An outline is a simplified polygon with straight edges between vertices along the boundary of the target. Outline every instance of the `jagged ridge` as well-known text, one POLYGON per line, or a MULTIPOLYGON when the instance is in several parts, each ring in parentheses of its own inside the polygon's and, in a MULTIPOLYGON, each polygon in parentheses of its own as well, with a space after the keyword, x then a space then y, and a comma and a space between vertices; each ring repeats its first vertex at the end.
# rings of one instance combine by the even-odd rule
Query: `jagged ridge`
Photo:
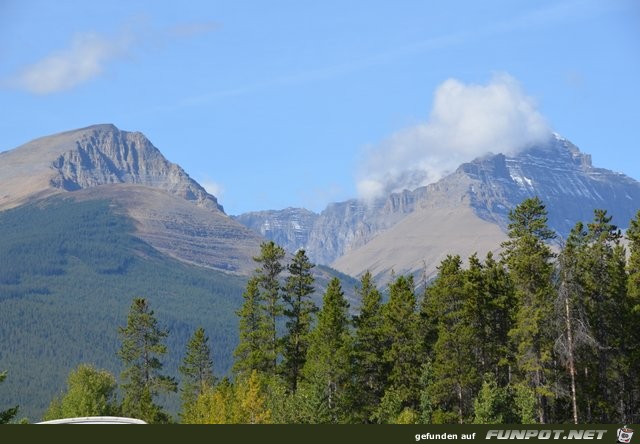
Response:
MULTIPOLYGON (((566 236, 576 222, 591 220, 595 208, 605 208, 613 217, 615 223, 624 228, 640 207, 640 182, 622 174, 594 167, 590 155, 583 153, 567 139, 555 134, 544 144, 536 146, 515 155, 490 154, 461 165, 456 171, 433 184, 413 190, 396 193, 373 203, 355 199, 330 205, 318 215, 307 220, 307 224, 299 228, 304 234, 287 240, 289 249, 305 248, 314 261, 335 265, 341 271, 354 274, 364 271, 341 265, 349 263, 348 256, 384 233, 387 245, 393 244, 393 236, 415 236, 414 242, 424 242, 424 247, 435 248, 434 244, 422 234, 402 232, 394 227, 414 213, 428 211, 442 215, 451 208, 470 207, 472 213, 463 212, 468 220, 473 213, 478 219, 497 225, 504 233, 507 228, 509 211, 528 197, 538 196, 544 201, 549 214, 549 225, 562 236, 566 236)), ((240 215, 237 219, 252 228, 268 225, 273 229, 261 233, 271 239, 284 237, 277 227, 286 227, 289 215, 301 210, 286 210, 240 215)), ((405 231, 410 225, 414 230, 432 223, 421 214, 422 225, 406 223, 401 228, 405 231)), ((451 242, 442 239, 442 249, 453 242, 460 233, 450 232, 451 242)), ((371 258, 379 269, 385 269, 383 257, 371 258)), ((375 250, 377 257, 384 254, 380 246, 375 250)), ((473 223, 469 222, 464 225, 473 231, 473 223)), ((414 271, 395 268, 395 272, 414 271)), ((497 235, 487 228, 493 238, 497 235)), ((389 270, 394 264, 387 264, 389 270)))

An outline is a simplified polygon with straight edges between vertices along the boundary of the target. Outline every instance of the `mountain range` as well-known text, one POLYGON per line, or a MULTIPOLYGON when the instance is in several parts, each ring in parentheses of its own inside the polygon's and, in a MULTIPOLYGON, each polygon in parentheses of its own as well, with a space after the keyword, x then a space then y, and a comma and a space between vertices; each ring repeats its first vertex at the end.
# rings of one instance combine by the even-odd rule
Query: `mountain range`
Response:
POLYGON ((592 166, 590 155, 583 153, 567 139, 553 133, 546 143, 534 146, 513 155, 489 154, 459 166, 456 170, 435 183, 372 200, 354 199, 329 205, 319 214, 298 208, 246 213, 235 219, 266 237, 277 241, 292 251, 304 247, 313 261, 328 265, 351 276, 359 276, 367 270, 371 271, 380 283, 386 283, 393 274, 420 274, 429 278, 435 275, 437 266, 447 254, 460 254, 464 259, 475 252, 481 255, 498 250, 501 242, 506 239, 509 211, 525 199, 536 196, 542 200, 548 212, 549 224, 559 235, 559 240, 566 236, 577 221, 591 222, 594 209, 605 209, 619 227, 625 228, 640 207, 640 182, 623 174, 592 166))
POLYGON ((505 238, 509 211, 527 197, 539 196, 547 206, 550 226, 564 237, 577 221, 591 221, 594 208, 605 208, 620 227, 625 227, 640 207, 640 181, 592 165, 590 157, 558 134, 551 136, 547 142, 512 155, 490 154, 462 165, 436 183, 371 200, 354 199, 330 204, 319 214, 300 208, 254 212, 232 217, 226 214, 222 205, 179 166, 168 161, 144 135, 105 124, 45 136, 0 154, 0 302, 0 371, 7 370, 9 375, 0 388, 4 403, 21 406, 23 415, 36 420, 63 386, 68 373, 80 363, 89 362, 119 375, 117 327, 125 324, 128 307, 133 297, 147 297, 162 324, 169 327, 167 371, 175 376, 187 341, 196 327, 204 327, 211 339, 216 374, 228 374, 237 340, 237 312, 246 281, 256 266, 254 259, 266 239, 274 241, 292 253, 303 247, 315 266, 317 303, 326 284, 334 276, 340 277, 353 309, 357 309, 354 279, 369 269, 382 287, 396 274, 417 274, 432 278, 440 261, 450 252, 465 257, 497 250, 505 238))

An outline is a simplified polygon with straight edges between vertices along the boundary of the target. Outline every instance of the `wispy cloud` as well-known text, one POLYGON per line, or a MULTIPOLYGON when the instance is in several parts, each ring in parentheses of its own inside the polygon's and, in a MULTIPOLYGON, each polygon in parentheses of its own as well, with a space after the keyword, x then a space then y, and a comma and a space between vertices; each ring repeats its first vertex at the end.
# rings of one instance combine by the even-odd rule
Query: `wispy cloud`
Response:
POLYGON ((68 48, 54 52, 38 62, 25 67, 11 79, 10 84, 18 88, 36 94, 48 94, 68 90, 84 83, 98 76, 103 73, 108 63, 126 54, 130 43, 128 39, 121 37, 114 40, 92 33, 76 34, 68 48))
POLYGON ((75 34, 66 48, 58 49, 41 59, 24 67, 3 82, 6 86, 39 95, 44 95, 71 90, 96 78, 104 73, 114 61, 128 58, 137 46, 150 46, 161 47, 169 41, 181 38, 188 38, 215 30, 220 25, 210 22, 184 23, 162 30, 154 29, 143 24, 135 29, 131 27, 123 27, 117 34, 110 36, 89 32, 75 34))
POLYGON ((412 189, 436 181, 462 163, 490 152, 511 154, 544 140, 550 136, 551 131, 545 120, 537 110, 533 99, 525 95, 517 81, 507 74, 500 74, 486 85, 465 84, 455 79, 450 79, 441 84, 436 91, 431 113, 427 121, 400 131, 366 153, 361 165, 357 186, 360 197, 373 198, 404 189, 412 189))
POLYGON ((223 186, 207 177, 199 182, 206 191, 217 198, 220 199, 223 194, 224 190, 223 186))

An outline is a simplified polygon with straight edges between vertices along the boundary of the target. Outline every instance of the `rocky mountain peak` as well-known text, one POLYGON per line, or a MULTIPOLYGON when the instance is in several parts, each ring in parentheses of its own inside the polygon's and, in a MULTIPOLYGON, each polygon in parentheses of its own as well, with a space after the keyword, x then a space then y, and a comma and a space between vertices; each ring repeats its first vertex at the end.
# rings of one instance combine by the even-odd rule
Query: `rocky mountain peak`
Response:
POLYGON ((140 184, 162 189, 204 207, 217 209, 223 211, 216 198, 209 194, 180 167, 168 161, 161 153, 142 133, 122 131, 112 124, 92 126, 78 131, 74 148, 61 154, 52 162, 52 167, 57 171, 57 175, 51 179, 51 184, 55 187, 71 191, 105 184, 122 183, 140 184))
POLYGON ((567 139, 556 135, 547 143, 510 156, 499 154, 486 156, 460 166, 454 175, 442 180, 459 180, 462 175, 469 181, 467 192, 474 209, 479 216, 506 229, 509 211, 525 199, 537 196, 544 202, 549 213, 549 225, 562 236, 566 235, 577 221, 590 221, 596 208, 605 209, 623 226, 632 218, 640 200, 640 182, 620 173, 594 167, 590 155, 583 153, 567 139))
POLYGON ((39 138, 17 148, 0 154, 0 179, 14 179, 6 181, 16 185, 16 190, 0 198, 7 200, 21 197, 25 192, 50 193, 56 190, 72 191, 110 184, 137 184, 161 189, 195 204, 200 207, 223 211, 216 198, 208 193, 179 166, 168 161, 161 153, 142 133, 123 131, 111 124, 100 124, 39 138))
MULTIPOLYGON (((346 273, 358 274, 368 268, 387 271, 394 268, 396 272, 414 271, 423 262, 417 258, 428 251, 450 248, 464 235, 453 227, 463 227, 478 238, 468 239, 468 244, 481 249, 500 244, 499 235, 505 235, 509 222, 508 212, 527 198, 538 196, 544 203, 548 212, 548 224, 562 237, 566 236, 577 221, 591 221, 594 209, 606 209, 618 226, 625 227, 640 207, 640 182, 619 173, 594 167, 590 155, 582 152, 566 138, 554 133, 546 142, 514 154, 488 154, 460 166, 452 173, 437 182, 412 190, 404 190, 373 202, 355 199, 328 205, 318 216, 306 219, 297 237, 289 236, 285 245, 290 248, 305 248, 310 258, 319 263, 329 264, 346 273), (398 251, 403 242, 415 252, 411 258, 403 258, 398 251), (450 225, 440 233, 442 223, 450 225), (488 239, 479 239, 480 233, 485 233, 488 239), (437 240, 432 237, 439 232, 437 240)), ((260 233, 271 239, 285 239, 280 227, 289 227, 288 217, 291 211, 272 211, 248 216, 239 216, 238 220, 250 228, 268 225, 271 229, 260 233)))

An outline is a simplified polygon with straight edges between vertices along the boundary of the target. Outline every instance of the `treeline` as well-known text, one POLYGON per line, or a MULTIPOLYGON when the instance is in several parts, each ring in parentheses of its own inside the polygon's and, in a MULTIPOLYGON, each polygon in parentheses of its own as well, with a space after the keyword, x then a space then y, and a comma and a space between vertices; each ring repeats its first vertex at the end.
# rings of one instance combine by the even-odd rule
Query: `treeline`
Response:
POLYGON ((82 366, 70 374, 68 392, 53 403, 46 418, 95 414, 124 414, 152 422, 223 423, 640 423, 640 346, 640 210, 627 231, 629 254, 623 246, 621 233, 604 210, 596 210, 592 222, 577 224, 557 253, 549 245, 556 235, 548 228, 546 210, 538 198, 526 200, 511 212, 507 241, 503 243, 501 257, 472 255, 464 266, 462 257, 450 255, 439 265, 437 278, 419 289, 411 276, 398 276, 383 292, 375 286, 370 272, 363 275, 356 291, 360 299, 358 315, 352 316, 339 279, 333 279, 325 289, 321 309, 313 303, 313 266, 302 249, 284 266, 285 251, 271 241, 263 243, 255 272, 247 283, 239 311, 239 342, 235 350, 232 377, 215 378, 209 340, 202 327, 194 332, 184 352, 179 381, 163 375, 161 358, 167 351, 164 341, 167 332, 159 328, 145 299, 134 300, 126 327, 120 329, 122 344, 119 354, 123 364, 119 397, 114 376, 92 367, 82 366), (159 394, 180 389, 182 408, 178 418, 171 418, 156 401, 159 394))
POLYGON ((181 421, 201 423, 258 422, 295 423, 631 423, 640 421, 640 392, 637 385, 640 367, 640 210, 627 231, 629 256, 622 243, 622 234, 604 210, 595 210, 593 222, 577 224, 558 253, 549 246, 556 235, 547 225, 547 212, 542 202, 536 198, 525 201, 511 212, 507 241, 503 243, 501 257, 471 255, 465 268, 461 257, 449 255, 438 267, 438 276, 423 289, 417 289, 412 276, 400 276, 390 283, 384 297, 367 272, 363 275, 357 292, 361 300, 359 314, 350 317, 339 279, 334 279, 326 289, 321 310, 311 302, 312 268, 303 250, 298 252, 288 266, 283 266, 284 251, 272 242, 263 244, 257 270, 247 284, 240 316, 240 342, 235 352, 234 380, 201 385, 184 407, 181 421))

